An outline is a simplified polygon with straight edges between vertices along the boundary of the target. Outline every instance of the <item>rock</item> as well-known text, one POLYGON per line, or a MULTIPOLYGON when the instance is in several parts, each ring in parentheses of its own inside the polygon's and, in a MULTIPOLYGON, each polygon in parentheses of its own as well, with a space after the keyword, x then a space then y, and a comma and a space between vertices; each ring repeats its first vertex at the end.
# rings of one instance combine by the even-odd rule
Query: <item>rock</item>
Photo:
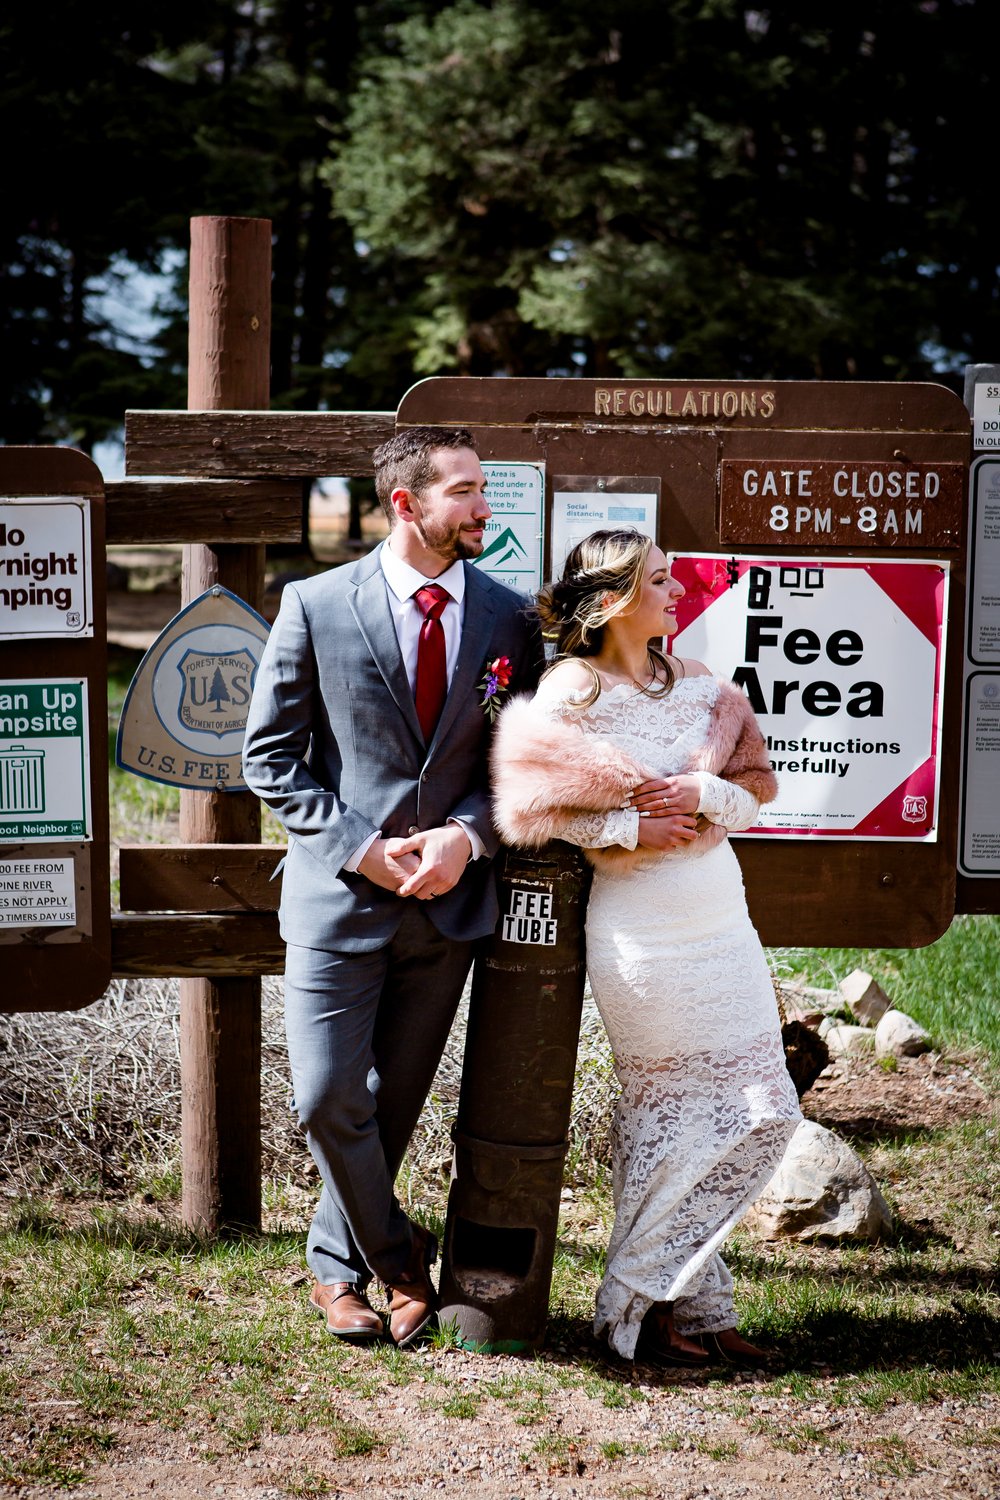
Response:
POLYGON ((869 973, 862 970, 855 970, 840 983, 839 990, 842 999, 849 1007, 856 1020, 863 1026, 874 1027, 883 1015, 891 1008, 892 1002, 869 973))
POLYGON ((820 1025, 820 1034, 825 1041, 832 1057, 868 1055, 873 1051, 875 1044, 875 1033, 864 1027, 827 1021, 820 1025))
POLYGON ((805 1120, 797 1127, 780 1166, 745 1221, 748 1228, 762 1238, 831 1239, 878 1240, 892 1230, 892 1213, 864 1164, 845 1141, 816 1122, 805 1120))
POLYGON ((915 1056, 930 1050, 931 1042, 929 1034, 910 1016, 898 1010, 890 1010, 879 1020, 874 1033, 876 1058, 915 1056))

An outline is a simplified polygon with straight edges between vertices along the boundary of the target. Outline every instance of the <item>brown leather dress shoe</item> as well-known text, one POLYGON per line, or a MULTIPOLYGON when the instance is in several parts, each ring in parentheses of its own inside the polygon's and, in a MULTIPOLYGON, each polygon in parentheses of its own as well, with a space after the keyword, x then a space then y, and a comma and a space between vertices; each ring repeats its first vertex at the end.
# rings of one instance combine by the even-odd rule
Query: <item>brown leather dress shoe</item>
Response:
POLYGON ((324 1317, 328 1332, 342 1339, 358 1342, 381 1337, 384 1331, 383 1321, 370 1306, 365 1295, 355 1284, 348 1282, 323 1284, 316 1282, 309 1298, 311 1306, 324 1317))
POLYGON ((412 1248, 409 1262, 405 1271, 399 1275, 393 1285, 386 1287, 389 1298, 389 1332, 397 1346, 405 1347, 415 1341, 431 1321, 437 1309, 437 1295, 430 1281, 430 1269, 436 1257, 438 1247, 436 1237, 420 1224, 412 1224, 412 1248))

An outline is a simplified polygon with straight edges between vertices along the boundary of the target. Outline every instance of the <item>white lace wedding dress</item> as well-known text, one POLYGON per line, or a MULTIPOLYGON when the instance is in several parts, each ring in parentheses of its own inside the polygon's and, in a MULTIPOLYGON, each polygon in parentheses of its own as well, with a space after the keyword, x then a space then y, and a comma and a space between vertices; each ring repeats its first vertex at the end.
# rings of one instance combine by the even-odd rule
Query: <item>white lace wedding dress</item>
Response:
MULTIPOLYGON (((740 867, 727 840, 710 849, 689 843, 638 869, 596 870, 587 915, 587 965, 593 992, 611 1043, 622 1091, 613 1122, 613 1175, 616 1216, 596 1308, 595 1329, 622 1357, 633 1358, 642 1317, 654 1302, 673 1302, 677 1331, 691 1336, 733 1327, 732 1278, 718 1252, 720 1245, 775 1172, 800 1116, 796 1093, 785 1067, 775 997, 765 956, 748 916, 740 867)), ((587 708, 550 679, 542 682, 535 704, 546 712, 609 738, 658 775, 679 774, 706 737, 719 685, 713 676, 682 677, 665 698, 652 698, 624 684, 605 691, 587 708)), ((732 831, 752 826, 759 806, 752 793, 706 773, 697 773, 703 785, 699 811, 732 831)), ((577 817, 561 836, 583 847, 637 846, 638 812, 623 810, 577 817)))

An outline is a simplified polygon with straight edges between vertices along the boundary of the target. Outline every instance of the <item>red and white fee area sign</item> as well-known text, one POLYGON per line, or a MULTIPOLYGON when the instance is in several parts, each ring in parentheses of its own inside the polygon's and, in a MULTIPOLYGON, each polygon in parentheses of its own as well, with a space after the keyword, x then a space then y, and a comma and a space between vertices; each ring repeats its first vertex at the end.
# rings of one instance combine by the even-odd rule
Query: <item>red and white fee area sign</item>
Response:
POLYGON ((745 691, 759 719, 779 781, 778 800, 764 808, 752 833, 784 837, 817 836, 874 840, 927 841, 936 839, 944 646, 948 579, 948 564, 936 561, 822 561, 673 553, 671 570, 687 592, 676 610, 680 629, 669 644, 672 654, 699 659, 745 691))

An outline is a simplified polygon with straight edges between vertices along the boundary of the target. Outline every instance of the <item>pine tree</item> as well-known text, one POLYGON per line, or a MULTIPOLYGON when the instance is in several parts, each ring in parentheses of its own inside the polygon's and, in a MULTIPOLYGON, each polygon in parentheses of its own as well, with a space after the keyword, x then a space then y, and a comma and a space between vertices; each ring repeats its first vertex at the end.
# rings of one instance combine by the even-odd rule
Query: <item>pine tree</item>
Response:
POLYGON ((222 703, 231 701, 231 696, 226 685, 221 669, 217 665, 215 669, 209 693, 208 700, 215 703, 217 713, 222 713, 222 703))

